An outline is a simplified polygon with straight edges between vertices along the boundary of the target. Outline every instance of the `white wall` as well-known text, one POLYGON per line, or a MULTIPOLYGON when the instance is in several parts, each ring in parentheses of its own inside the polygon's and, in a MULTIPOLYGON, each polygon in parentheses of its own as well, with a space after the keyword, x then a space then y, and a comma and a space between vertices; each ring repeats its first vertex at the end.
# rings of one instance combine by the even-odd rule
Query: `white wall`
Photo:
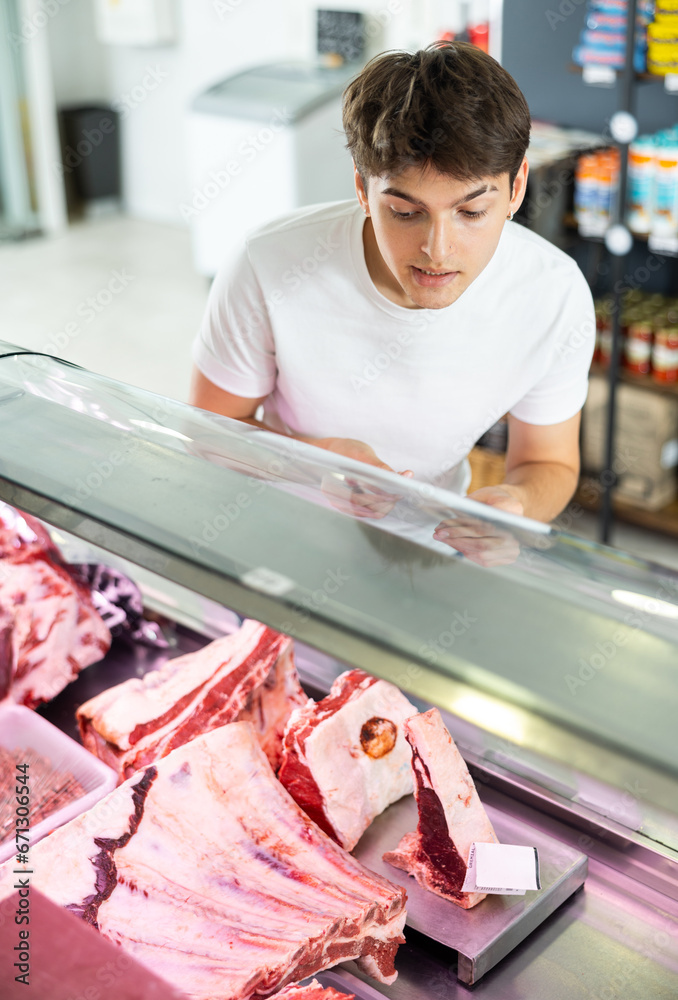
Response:
POLYGON ((69 0, 60 6, 57 13, 51 17, 47 26, 55 98, 58 106, 69 104, 103 101, 107 98, 109 91, 107 64, 107 50, 95 38, 93 5, 90 0, 69 0))
MULTIPOLYGON (((254 64, 285 59, 311 59, 315 50, 315 9, 322 4, 317 0, 175 0, 178 22, 178 43, 160 47, 103 46, 96 40, 91 0, 60 0, 64 4, 49 26, 57 102, 67 103, 105 98, 119 108, 122 116, 121 130, 124 196, 127 211, 136 217, 184 225, 179 208, 190 196, 186 158, 186 124, 189 105, 195 95, 213 82, 254 64)), ((420 45, 421 19, 420 0, 333 0, 332 9, 361 9, 369 15, 368 56, 387 48, 420 45)))

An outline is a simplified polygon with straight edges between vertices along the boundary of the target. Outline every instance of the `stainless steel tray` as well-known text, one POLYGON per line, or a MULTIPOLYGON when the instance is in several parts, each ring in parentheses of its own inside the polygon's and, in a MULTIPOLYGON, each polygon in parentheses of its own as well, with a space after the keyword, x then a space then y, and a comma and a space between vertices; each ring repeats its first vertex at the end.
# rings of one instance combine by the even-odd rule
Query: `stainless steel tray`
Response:
POLYGON ((408 796, 391 806, 372 823, 352 853, 369 868, 407 890, 407 925, 458 952, 457 977, 462 982, 471 986, 522 941, 562 903, 584 883, 587 874, 588 860, 586 856, 523 822, 487 805, 487 812, 501 843, 534 846, 539 852, 541 890, 527 891, 524 896, 490 895, 472 910, 465 910, 454 903, 424 889, 411 876, 381 860, 383 853, 396 847, 404 834, 416 830, 418 814, 414 796, 408 796))
POLYGON ((323 986, 332 988, 342 993, 355 995, 356 1000, 384 1000, 384 994, 378 991, 371 985, 358 978, 344 967, 318 973, 303 982, 310 982, 313 978, 320 982, 323 986))

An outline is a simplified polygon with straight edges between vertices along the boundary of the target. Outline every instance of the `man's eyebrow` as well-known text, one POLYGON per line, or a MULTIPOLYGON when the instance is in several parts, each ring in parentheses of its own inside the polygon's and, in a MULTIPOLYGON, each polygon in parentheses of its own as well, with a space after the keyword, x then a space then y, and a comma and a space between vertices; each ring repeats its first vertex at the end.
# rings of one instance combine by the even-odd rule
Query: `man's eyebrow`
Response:
MULTIPOLYGON (((465 195, 450 206, 452 208, 476 198, 483 194, 499 190, 495 185, 487 184, 465 195)), ((388 187, 382 190, 381 194, 399 198, 424 208, 428 208, 424 203, 404 192, 392 187, 388 187)))

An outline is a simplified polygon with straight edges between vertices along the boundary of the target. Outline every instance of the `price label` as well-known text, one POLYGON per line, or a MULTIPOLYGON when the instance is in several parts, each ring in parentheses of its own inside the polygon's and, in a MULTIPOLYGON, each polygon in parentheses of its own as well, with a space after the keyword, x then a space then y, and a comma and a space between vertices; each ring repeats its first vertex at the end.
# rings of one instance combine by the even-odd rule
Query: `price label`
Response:
POLYGON ((586 238, 603 238, 608 228, 607 224, 600 222, 580 222, 578 228, 580 235, 586 238))
POLYGON ((588 85, 603 86, 613 86, 616 81, 616 71, 613 67, 591 64, 584 66, 582 75, 584 83, 588 85))
POLYGON ((664 85, 666 93, 678 93, 678 73, 667 73, 664 78, 664 85))
POLYGON ((660 254, 673 255, 678 255, 678 236, 658 236, 650 235, 648 239, 648 247, 650 251, 660 254))

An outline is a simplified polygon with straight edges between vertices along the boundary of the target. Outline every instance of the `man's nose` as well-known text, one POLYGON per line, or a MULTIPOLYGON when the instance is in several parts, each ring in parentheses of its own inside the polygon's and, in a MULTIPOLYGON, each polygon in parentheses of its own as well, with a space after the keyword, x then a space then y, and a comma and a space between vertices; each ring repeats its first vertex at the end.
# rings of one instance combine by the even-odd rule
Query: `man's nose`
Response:
POLYGON ((447 220, 439 220, 441 221, 432 222, 428 230, 425 242, 422 247, 423 252, 427 254, 433 264, 442 264, 449 256, 453 248, 454 237, 453 236, 453 228, 451 222, 447 220))

